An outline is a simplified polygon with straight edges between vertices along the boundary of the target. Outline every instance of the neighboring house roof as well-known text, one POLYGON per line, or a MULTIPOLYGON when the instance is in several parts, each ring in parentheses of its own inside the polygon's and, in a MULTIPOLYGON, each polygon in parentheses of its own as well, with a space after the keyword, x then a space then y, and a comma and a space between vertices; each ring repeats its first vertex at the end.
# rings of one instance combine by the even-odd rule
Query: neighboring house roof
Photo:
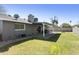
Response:
POLYGON ((5 14, 0 14, 0 20, 6 21, 15 22, 26 23, 31 24, 33 24, 29 22, 25 19, 21 18, 19 18, 16 20, 12 17, 5 14))

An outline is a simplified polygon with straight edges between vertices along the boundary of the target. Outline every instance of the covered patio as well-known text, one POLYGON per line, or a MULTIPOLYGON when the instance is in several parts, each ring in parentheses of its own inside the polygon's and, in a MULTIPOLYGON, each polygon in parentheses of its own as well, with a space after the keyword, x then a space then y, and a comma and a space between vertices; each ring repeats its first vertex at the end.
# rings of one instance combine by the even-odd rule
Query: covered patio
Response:
POLYGON ((39 22, 37 23, 33 23, 34 28, 36 31, 36 35, 35 33, 34 37, 44 38, 48 38, 52 36, 53 34, 53 28, 52 24, 51 24, 44 22, 39 22))

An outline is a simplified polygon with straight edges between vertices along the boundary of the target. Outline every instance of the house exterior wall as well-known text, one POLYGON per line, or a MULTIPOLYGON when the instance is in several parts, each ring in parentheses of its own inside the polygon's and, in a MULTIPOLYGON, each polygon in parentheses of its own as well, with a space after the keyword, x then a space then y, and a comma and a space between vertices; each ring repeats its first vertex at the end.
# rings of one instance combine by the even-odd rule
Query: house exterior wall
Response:
POLYGON ((0 34, 1 34, 3 29, 2 28, 3 23, 0 19, 0 34))
POLYGON ((3 28, 2 30, 3 21, 0 20, 0 41, 2 41, 2 34, 3 28))
MULTIPOLYGON (((40 25, 41 29, 43 29, 43 25, 41 24, 36 23, 38 24, 30 24, 22 23, 25 24, 25 30, 17 31, 15 31, 15 22, 5 21, 3 21, 2 30, 3 28, 2 32, 2 36, 3 40, 12 40, 22 38, 22 35, 29 36, 31 36, 38 33, 37 30, 37 29, 40 25)), ((51 31, 51 27, 49 25, 48 30, 51 31)), ((0 22, 0 24, 1 24, 1 23, 0 22)))
POLYGON ((32 35, 33 31, 32 29, 32 25, 30 24, 26 24, 26 35, 29 36, 27 35, 32 35))
POLYGON ((15 22, 11 22, 5 21, 3 23, 3 40, 18 39, 23 37, 20 36, 23 35, 27 35, 25 36, 31 35, 33 31, 32 30, 29 24, 25 24, 25 30, 17 31, 15 31, 15 22))
POLYGON ((35 25, 36 24, 32 24, 29 26, 30 32, 30 33, 35 34, 37 34, 37 29, 40 25, 41 29, 42 29, 43 26, 39 24, 35 25))
POLYGON ((43 26, 41 25, 37 25, 29 24, 25 24, 25 30, 19 31, 15 31, 15 22, 3 21, 3 32, 2 30, 3 35, 1 36, 3 36, 3 40, 9 40, 13 39, 11 40, 21 38, 21 35, 24 34, 27 36, 32 35, 37 33, 37 30, 38 26, 43 26))
POLYGON ((1 36, 3 36, 3 40, 12 39, 14 39, 14 23, 13 22, 3 21, 3 33, 2 31, 3 35, 1 36))

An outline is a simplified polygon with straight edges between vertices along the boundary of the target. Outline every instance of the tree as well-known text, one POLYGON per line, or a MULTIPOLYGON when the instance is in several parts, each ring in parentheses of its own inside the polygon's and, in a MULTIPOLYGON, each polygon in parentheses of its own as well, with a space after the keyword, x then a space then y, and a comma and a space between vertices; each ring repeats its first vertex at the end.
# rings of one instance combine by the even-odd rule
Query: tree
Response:
POLYGON ((13 17, 17 20, 20 16, 18 14, 14 14, 14 16, 13 17))
POLYGON ((71 25, 67 23, 64 23, 60 26, 63 28, 72 28, 72 26, 71 25))
POLYGON ((38 18, 34 18, 34 15, 30 14, 28 16, 28 22, 29 22, 33 23, 38 22, 38 18))
POLYGON ((52 20, 52 22, 55 26, 56 25, 58 24, 58 20, 52 20))
POLYGON ((38 18, 34 18, 34 22, 38 22, 38 18))
POLYGON ((51 20, 52 20, 52 24, 55 26, 56 25, 58 25, 58 20, 56 16, 54 16, 54 20, 52 17, 51 20))
POLYGON ((55 15, 54 18, 51 18, 52 25, 53 27, 53 32, 55 28, 59 28, 58 25, 58 19, 55 15))
POLYGON ((7 16, 11 17, 13 16, 9 15, 7 16))
POLYGON ((72 27, 76 27, 74 26, 79 27, 79 24, 77 24, 72 27))
POLYGON ((70 24, 72 23, 71 19, 70 22, 69 20, 70 24))
POLYGON ((28 21, 33 23, 34 21, 34 15, 30 14, 28 16, 28 21))
POLYGON ((72 23, 71 19, 69 22, 72 23))

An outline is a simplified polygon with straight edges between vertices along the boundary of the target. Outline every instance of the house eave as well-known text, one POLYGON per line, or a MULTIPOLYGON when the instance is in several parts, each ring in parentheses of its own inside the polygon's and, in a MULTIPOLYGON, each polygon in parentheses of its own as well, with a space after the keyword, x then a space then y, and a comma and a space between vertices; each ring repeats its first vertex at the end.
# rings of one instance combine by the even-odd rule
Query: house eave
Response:
POLYGON ((33 24, 24 20, 20 21, 18 20, 10 19, 0 18, 0 20, 8 22, 13 22, 22 23, 29 24, 33 24))

